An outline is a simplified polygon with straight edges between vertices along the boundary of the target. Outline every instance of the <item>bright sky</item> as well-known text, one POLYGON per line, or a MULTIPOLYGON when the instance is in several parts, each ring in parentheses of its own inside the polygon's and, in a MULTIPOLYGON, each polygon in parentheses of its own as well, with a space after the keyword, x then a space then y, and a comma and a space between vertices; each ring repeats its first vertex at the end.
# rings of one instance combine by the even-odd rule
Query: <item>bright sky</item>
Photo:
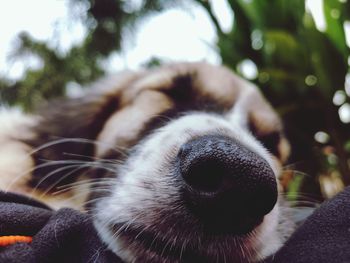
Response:
MULTIPOLYGON (((204 59, 213 63, 219 63, 220 59, 214 50, 215 30, 205 12, 199 8, 192 8, 189 13, 182 10, 170 10, 146 21, 135 34, 133 43, 124 43, 124 51, 122 55, 116 54, 104 63, 110 73, 127 67, 133 69, 138 67, 152 57, 156 56, 168 60, 186 60, 191 61, 204 59)), ((63 52, 82 40, 85 33, 84 27, 78 22, 70 17, 72 13, 69 8, 67 0, 12 0, 5 3, 0 10, 0 74, 15 79, 21 77, 26 67, 40 67, 40 62, 34 58, 27 58, 20 61, 11 61, 8 57, 16 44, 16 36, 20 31, 25 31, 38 40, 49 40, 50 45, 63 52), (56 25, 58 30, 54 31, 56 25)), ((229 30, 233 19, 225 0, 215 0, 214 11, 220 13, 220 22, 225 30, 229 30)))
POLYGON ((65 0, 12 0, 2 4, 0 11, 0 74, 8 76, 12 78, 17 78, 22 75, 24 67, 30 66, 35 67, 41 66, 37 60, 31 59, 14 62, 9 60, 8 56, 14 48, 16 44, 16 36, 19 32, 26 31, 37 40, 45 40, 50 39, 50 44, 63 50, 68 49, 71 45, 80 41, 84 35, 84 28, 78 23, 72 24, 68 18, 68 8, 65 0), (63 32, 61 36, 55 34, 54 29, 57 23, 63 32))
MULTIPOLYGON (((176 60, 189 61, 205 60, 215 64, 220 63, 220 59, 215 50, 215 30, 205 12, 199 8, 190 8, 190 10, 170 10, 159 15, 153 17, 143 24, 135 34, 133 43, 124 42, 124 52, 120 54, 115 54, 103 63, 108 72, 112 73, 126 68, 135 69, 154 56, 161 58, 166 61, 176 60)), ((28 56, 24 59, 11 61, 8 56, 16 45, 16 35, 24 30, 37 40, 49 40, 50 45, 60 52, 66 52, 73 45, 81 42, 86 33, 84 26, 73 17, 84 14, 84 8, 73 10, 68 5, 68 0, 10 0, 3 4, 0 9, 0 76, 6 76, 6 78, 15 79, 20 78, 27 67, 35 68, 41 66, 40 60, 28 56)), ((214 11, 218 18, 223 31, 229 31, 233 20, 233 16, 225 0, 209 0, 213 6, 214 11)), ((350 104, 345 102, 345 96, 350 94, 350 73, 345 84, 345 93, 342 89, 334 95, 334 104, 339 105, 339 114, 342 121, 346 123, 350 123, 350 104)), ((306 6, 315 18, 317 28, 323 32, 326 26, 323 14, 323 0, 305 0, 306 6)), ((257 70, 255 65, 252 61, 246 60, 241 63, 238 68, 246 78, 251 79, 256 78, 257 70)), ((348 46, 350 46, 350 21, 344 24, 348 46)), ((80 94, 81 88, 76 84, 68 89, 73 97, 75 93, 80 94)), ((141 0, 128 0, 136 4, 141 0)), ((348 0, 337 0, 343 2, 348 0)))
MULTIPOLYGON (((134 37, 134 43, 124 43, 124 54, 115 54, 103 63, 110 73, 126 68, 135 69, 154 56, 168 60, 185 60, 189 61, 204 60, 214 63, 220 63, 220 59, 215 50, 215 30, 205 12, 200 8, 191 8, 188 13, 183 10, 170 10, 151 18, 141 26, 134 37)), ((49 40, 49 44, 61 52, 65 52, 73 45, 80 42, 86 33, 83 25, 72 18, 75 14, 68 5, 68 0, 11 0, 2 5, 0 9, 0 74, 15 79, 21 77, 26 67, 40 67, 40 62, 34 58, 29 58, 13 61, 9 60, 8 56, 16 45, 15 36, 22 31, 26 31, 35 38, 41 40, 49 40), (57 31, 53 31, 56 25, 57 31)), ((233 15, 230 11, 225 0, 211 0, 215 12, 224 31, 228 31, 232 25, 233 15)), ((325 26, 322 12, 322 0, 306 0, 307 6, 316 19, 317 25, 321 31, 325 26)), ((248 67, 253 75, 254 70, 248 67)), ((79 12, 83 14, 85 10, 79 12)))

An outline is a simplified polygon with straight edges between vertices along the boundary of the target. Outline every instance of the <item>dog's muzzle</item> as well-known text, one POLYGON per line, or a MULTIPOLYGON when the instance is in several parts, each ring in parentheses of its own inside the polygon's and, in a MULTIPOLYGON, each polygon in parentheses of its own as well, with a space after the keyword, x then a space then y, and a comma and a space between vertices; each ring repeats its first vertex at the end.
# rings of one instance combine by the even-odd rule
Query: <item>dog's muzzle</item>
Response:
POLYGON ((207 135, 192 140, 181 146, 177 156, 177 171, 183 180, 183 196, 187 206, 191 213, 195 215, 203 225, 205 232, 216 234, 245 234, 251 231, 262 222, 264 216, 270 212, 276 204, 277 198, 277 185, 275 176, 273 171, 267 162, 261 157, 236 141, 227 137, 216 135, 207 135))

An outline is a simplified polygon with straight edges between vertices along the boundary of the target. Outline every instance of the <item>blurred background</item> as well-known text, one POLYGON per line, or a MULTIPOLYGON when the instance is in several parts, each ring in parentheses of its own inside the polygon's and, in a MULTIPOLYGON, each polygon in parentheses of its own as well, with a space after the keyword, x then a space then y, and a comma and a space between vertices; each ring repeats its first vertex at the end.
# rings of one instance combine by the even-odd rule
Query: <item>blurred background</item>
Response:
POLYGON ((19 107, 30 112, 38 105, 51 98, 59 96, 77 97, 81 94, 85 85, 104 75, 122 70, 156 66, 163 63, 180 60, 191 61, 204 60, 216 64, 224 64, 245 78, 256 83, 281 116, 285 124, 287 136, 292 143, 292 155, 284 173, 283 184, 291 200, 300 192, 315 200, 321 200, 332 196, 350 182, 350 75, 349 71, 350 57, 350 2, 345 0, 150 0, 12 0, 2 4, 0 11, 0 101, 2 105, 19 107))

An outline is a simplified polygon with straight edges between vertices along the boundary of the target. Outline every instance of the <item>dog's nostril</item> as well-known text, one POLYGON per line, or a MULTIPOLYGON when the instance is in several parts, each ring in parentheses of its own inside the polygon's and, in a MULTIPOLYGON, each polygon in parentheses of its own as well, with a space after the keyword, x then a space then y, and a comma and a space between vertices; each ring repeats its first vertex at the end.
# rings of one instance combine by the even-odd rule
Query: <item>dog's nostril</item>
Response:
POLYGON ((238 232, 242 231, 247 232, 268 213, 272 210, 277 200, 277 186, 275 177, 273 171, 264 159, 232 139, 222 136, 207 135, 197 138, 183 145, 180 150, 177 158, 179 171, 185 182, 184 193, 184 197, 192 211, 198 215, 212 229, 219 229, 223 227, 226 232, 228 228, 233 227, 232 231, 238 232))
POLYGON ((215 158, 206 158, 206 156, 201 157, 197 158, 193 158, 194 153, 190 151, 190 147, 186 146, 181 148, 179 152, 179 163, 180 172, 185 182, 194 189, 199 191, 208 192, 216 192, 220 188, 223 181, 223 176, 225 172, 222 167, 215 158))

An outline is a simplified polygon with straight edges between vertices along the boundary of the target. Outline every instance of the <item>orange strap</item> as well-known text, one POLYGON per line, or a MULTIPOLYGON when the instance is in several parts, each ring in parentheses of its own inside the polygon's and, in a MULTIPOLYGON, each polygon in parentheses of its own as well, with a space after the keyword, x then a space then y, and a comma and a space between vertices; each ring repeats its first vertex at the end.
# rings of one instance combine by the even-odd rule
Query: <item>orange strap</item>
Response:
POLYGON ((10 235, 12 236, 0 236, 0 247, 2 246, 6 246, 14 244, 20 242, 28 243, 32 242, 32 237, 28 236, 10 235))

